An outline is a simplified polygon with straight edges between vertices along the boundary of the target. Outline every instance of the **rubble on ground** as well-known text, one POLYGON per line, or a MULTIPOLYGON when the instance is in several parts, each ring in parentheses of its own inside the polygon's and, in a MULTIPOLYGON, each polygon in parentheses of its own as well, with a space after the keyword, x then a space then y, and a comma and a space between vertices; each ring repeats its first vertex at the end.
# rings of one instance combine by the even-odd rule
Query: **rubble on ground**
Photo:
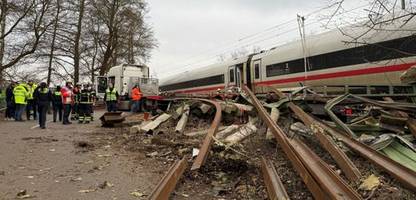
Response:
MULTIPOLYGON (((306 125, 294 114, 290 112, 287 103, 292 102, 333 128, 349 135, 354 139, 368 146, 408 168, 416 171, 415 130, 412 123, 415 118, 415 104, 405 103, 399 98, 397 104, 386 98, 371 99, 348 95, 336 98, 323 96, 316 98, 316 94, 296 91, 290 95, 291 99, 270 98, 264 101, 265 108, 289 138, 297 138, 302 141, 310 148, 338 175, 363 198, 370 199, 386 198, 401 199, 415 199, 416 195, 392 177, 370 162, 345 146, 342 140, 321 130, 320 134, 324 134, 328 141, 343 151, 361 173, 361 179, 353 181, 348 178, 337 162, 318 139, 316 127, 306 125)), ((221 104, 223 116, 208 157, 202 168, 197 171, 186 170, 181 180, 172 194, 175 199, 186 199, 190 196, 199 199, 267 199, 267 191, 262 178, 260 155, 272 161, 290 198, 295 199, 313 199, 312 195, 278 144, 273 140, 274 136, 260 118, 247 97, 243 94, 236 100, 217 101, 221 104)), ((127 116, 121 128, 123 134, 114 133, 114 142, 123 149, 134 152, 139 152, 147 159, 152 159, 164 164, 167 168, 176 161, 185 157, 190 166, 197 155, 214 118, 215 110, 213 106, 195 99, 173 101, 169 109, 145 120, 142 114, 127 116)))

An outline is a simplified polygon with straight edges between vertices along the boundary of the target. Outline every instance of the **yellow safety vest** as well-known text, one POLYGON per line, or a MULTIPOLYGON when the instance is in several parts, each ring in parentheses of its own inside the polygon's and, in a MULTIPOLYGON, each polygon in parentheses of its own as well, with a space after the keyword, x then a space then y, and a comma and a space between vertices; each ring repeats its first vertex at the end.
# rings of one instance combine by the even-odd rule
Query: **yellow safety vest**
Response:
POLYGON ((34 92, 37 87, 37 86, 38 85, 34 84, 31 86, 27 84, 28 92, 28 100, 33 100, 34 97, 33 96, 34 92))
POLYGON ((116 97, 117 90, 113 88, 113 89, 111 92, 110 89, 107 89, 106 92, 106 101, 116 101, 117 99, 117 95, 116 97))
POLYGON ((23 85, 19 85, 15 87, 13 91, 15 102, 17 104, 22 104, 26 105, 27 103, 27 101, 28 93, 26 89, 23 85))

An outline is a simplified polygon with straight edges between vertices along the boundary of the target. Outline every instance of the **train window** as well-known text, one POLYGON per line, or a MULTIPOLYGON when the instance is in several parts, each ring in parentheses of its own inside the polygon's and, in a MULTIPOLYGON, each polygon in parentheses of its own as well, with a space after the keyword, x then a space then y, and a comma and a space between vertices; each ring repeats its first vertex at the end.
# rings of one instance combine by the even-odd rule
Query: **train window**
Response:
POLYGON ((255 74, 255 79, 259 79, 260 77, 260 73, 259 64, 255 64, 255 70, 254 68, 255 74))
POLYGON ((234 75, 235 77, 234 69, 230 69, 229 72, 229 82, 234 82, 234 75))
POLYGON ((222 75, 217 75, 209 77, 182 82, 169 85, 162 86, 159 88, 163 91, 175 90, 187 88, 198 87, 210 85, 221 84, 225 83, 224 82, 224 74, 220 74, 222 75))
POLYGON ((393 89, 394 94, 407 94, 416 92, 415 90, 414 92, 412 86, 394 86, 393 89))
POLYGON ((275 64, 266 66, 266 76, 268 77, 281 75, 288 74, 290 73, 289 68, 289 67, 288 63, 283 63, 281 64, 275 64))
MULTIPOLYGON (((362 64, 370 62, 375 62, 392 59, 403 58, 413 56, 416 54, 416 36, 409 36, 401 38, 372 44, 364 45, 338 51, 308 57, 309 66, 311 71, 338 67, 352 65, 362 64)), ((298 73, 304 71, 304 63, 303 58, 293 60, 269 65, 266 68, 266 76, 268 77, 282 75, 290 73, 298 73), (289 70, 285 70, 284 64, 289 66, 289 70)))

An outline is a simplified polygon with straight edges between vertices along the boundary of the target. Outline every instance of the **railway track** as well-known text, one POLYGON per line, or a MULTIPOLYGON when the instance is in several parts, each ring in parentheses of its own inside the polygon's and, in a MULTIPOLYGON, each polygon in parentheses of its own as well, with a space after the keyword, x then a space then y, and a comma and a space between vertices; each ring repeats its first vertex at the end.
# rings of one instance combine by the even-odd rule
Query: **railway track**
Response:
MULTIPOLYGON (((170 167, 168 171, 153 191, 149 199, 154 200, 167 200, 172 192, 173 192, 179 180, 183 174, 187 167, 186 157, 181 160, 176 162, 170 167)), ((198 170, 205 162, 208 156, 212 143, 214 137, 218 129, 219 124, 221 120, 221 111, 222 113, 221 107, 219 103, 214 101, 203 99, 192 99, 195 100, 202 101, 210 104, 214 106, 216 110, 216 113, 213 121, 212 122, 207 134, 205 138, 198 154, 192 165, 191 170, 198 170)), ((180 100, 191 100, 189 99, 177 99, 180 100)))
POLYGON ((356 192, 350 187, 322 160, 310 149, 302 142, 296 138, 292 139, 288 138, 286 134, 271 118, 261 103, 250 89, 246 87, 244 88, 257 110, 259 115, 267 125, 274 135, 278 143, 292 163, 293 166, 301 177, 308 188, 311 192, 315 199, 362 199, 357 192, 356 192))
MULTIPOLYGON (((256 109, 258 115, 267 126, 268 129, 272 132, 277 143, 290 162, 292 167, 297 173, 307 188, 315 199, 363 199, 356 189, 349 185, 346 180, 351 181, 348 183, 356 183, 362 180, 362 175, 356 166, 334 142, 329 136, 330 135, 337 138, 350 148, 398 180, 404 186, 413 191, 416 191, 416 173, 365 145, 348 136, 341 131, 332 128, 313 116, 307 113, 297 105, 289 101, 287 103, 289 110, 313 132, 321 147, 323 147, 334 160, 339 169, 344 173, 345 177, 342 177, 319 156, 307 145, 299 137, 289 137, 287 133, 274 121, 266 110, 264 106, 250 89, 244 86, 244 90, 248 96, 251 103, 256 109)), ((185 172, 197 171, 204 165, 210 152, 211 146, 221 121, 221 106, 218 102, 205 99, 193 98, 177 99, 178 100, 195 100, 210 104, 216 108, 215 116, 200 147, 200 151, 190 167, 188 164, 190 157, 186 156, 172 164, 157 186, 150 195, 149 199, 156 200, 168 199, 177 186, 181 178, 185 172)), ((260 159, 254 159, 263 176, 263 182, 267 192, 269 199, 289 199, 288 193, 280 179, 279 175, 272 162, 263 157, 260 159)), ((281 100, 287 97, 277 90, 273 90, 281 100)))

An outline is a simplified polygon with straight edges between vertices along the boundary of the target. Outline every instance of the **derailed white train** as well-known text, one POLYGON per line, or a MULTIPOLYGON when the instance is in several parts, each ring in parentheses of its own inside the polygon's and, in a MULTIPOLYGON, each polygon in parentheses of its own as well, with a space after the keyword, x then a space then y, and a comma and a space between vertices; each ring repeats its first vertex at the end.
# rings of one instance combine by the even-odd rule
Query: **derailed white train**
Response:
POLYGON ((268 86, 283 88, 298 87, 301 83, 307 86, 315 87, 319 91, 336 93, 348 91, 353 93, 364 94, 392 94, 414 92, 412 86, 401 83, 400 76, 404 71, 416 64, 416 38, 414 32, 416 24, 414 20, 406 24, 392 24, 384 26, 382 30, 374 29, 367 33, 367 28, 343 29, 349 31, 347 36, 343 34, 338 29, 306 38, 307 56, 308 67, 305 72, 303 47, 301 41, 292 42, 268 51, 205 67, 178 74, 162 81, 160 89, 165 92, 182 93, 200 93, 213 94, 219 89, 245 84, 257 93, 263 93, 268 91, 268 86), (366 33, 359 41, 364 41, 351 43, 351 35, 357 36, 366 33))

